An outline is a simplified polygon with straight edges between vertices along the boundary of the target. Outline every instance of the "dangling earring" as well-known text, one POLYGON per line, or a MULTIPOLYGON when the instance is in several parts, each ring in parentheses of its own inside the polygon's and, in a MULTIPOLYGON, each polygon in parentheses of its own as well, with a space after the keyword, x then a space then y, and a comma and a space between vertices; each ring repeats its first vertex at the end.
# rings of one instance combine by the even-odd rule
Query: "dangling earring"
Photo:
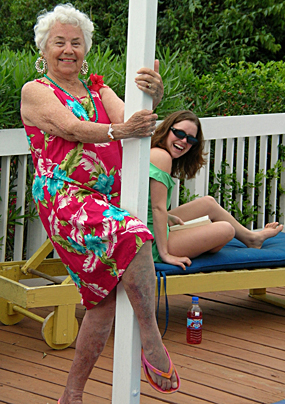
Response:
POLYGON ((88 67, 89 69, 87 61, 84 59, 82 65, 80 72, 82 75, 86 75, 88 71, 88 67))
POLYGON ((39 58, 37 59, 35 63, 35 67, 37 71, 37 72, 42 74, 46 73, 48 69, 47 62, 44 56, 41 54, 39 58), (42 67, 40 67, 40 65, 42 62, 42 67))

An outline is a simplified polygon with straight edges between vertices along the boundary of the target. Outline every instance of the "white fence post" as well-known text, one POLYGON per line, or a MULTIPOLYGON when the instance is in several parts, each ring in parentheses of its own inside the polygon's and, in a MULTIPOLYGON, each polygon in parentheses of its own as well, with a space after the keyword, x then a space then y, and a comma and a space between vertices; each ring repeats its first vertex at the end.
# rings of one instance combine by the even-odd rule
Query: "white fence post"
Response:
MULTIPOLYGON (((112 404, 138 404, 140 400, 140 374, 141 366, 140 357, 141 345, 138 325, 133 311, 122 285, 118 284, 117 293, 114 357, 112 404)), ((152 99, 136 87, 134 80, 140 67, 154 67, 157 8, 157 0, 130 0, 129 5, 128 42, 125 104, 125 121, 135 112, 142 109, 152 109, 152 99)), ((138 217, 145 223, 147 222, 147 211, 149 160, 150 138, 140 140, 130 139, 124 142, 122 180, 122 189, 121 206, 132 214, 138 217)))
POLYGON ((0 205, 0 246, 2 243, 2 247, 0 251, 0 262, 5 261, 6 245, 7 232, 8 216, 8 207, 9 189, 10 167, 11 161, 11 157, 10 156, 6 157, 1 157, 1 177, 0 200, 1 201, 0 205))

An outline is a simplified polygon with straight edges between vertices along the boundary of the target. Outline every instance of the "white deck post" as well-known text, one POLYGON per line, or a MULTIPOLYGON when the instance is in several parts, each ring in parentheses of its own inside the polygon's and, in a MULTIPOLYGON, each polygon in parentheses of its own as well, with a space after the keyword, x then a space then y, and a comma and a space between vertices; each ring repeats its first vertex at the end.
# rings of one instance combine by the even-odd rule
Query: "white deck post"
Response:
MULTIPOLYGON (((122 284, 118 284, 117 297, 115 330, 112 404, 138 404, 140 400, 140 376, 141 364, 140 359, 141 345, 138 324, 133 311, 122 284)), ((156 31, 157 7, 157 0, 129 0, 129 6, 128 38, 125 103, 125 121, 135 112, 144 109, 152 109, 152 99, 137 88, 134 81, 140 67, 154 67, 156 31)), ((147 222, 147 209, 150 137, 140 140, 130 139, 124 142, 122 180, 122 190, 121 207, 138 217, 145 223, 147 222)))

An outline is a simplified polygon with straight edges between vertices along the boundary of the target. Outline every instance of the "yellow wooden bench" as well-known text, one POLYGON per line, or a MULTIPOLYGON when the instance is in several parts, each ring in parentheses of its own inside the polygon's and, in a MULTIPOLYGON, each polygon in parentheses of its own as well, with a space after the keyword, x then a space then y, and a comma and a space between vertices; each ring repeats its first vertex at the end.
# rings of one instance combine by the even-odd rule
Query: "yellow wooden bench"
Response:
POLYGON ((48 239, 37 252, 27 261, 17 261, 0 263, 0 321, 5 325, 13 325, 17 323, 25 316, 42 323, 42 335, 46 343, 54 349, 64 349, 72 344, 76 337, 78 332, 78 324, 75 314, 76 304, 80 303, 80 296, 75 286, 60 259, 45 259, 54 247, 48 239), (39 286, 26 286, 19 281, 36 278, 42 278, 48 280, 54 284, 39 286), (35 308, 48 307, 54 305, 54 309, 45 319, 28 310, 35 308), (66 277, 63 281, 58 277, 66 277))
MULTIPOLYGON (((266 288, 278 287, 285 286, 285 267, 278 267, 276 268, 248 269, 224 271, 220 271, 208 273, 202 273, 179 275, 173 275, 167 276, 167 295, 188 294, 196 294, 208 292, 248 289, 249 291, 249 296, 281 307, 285 308, 285 299, 280 298, 266 293, 266 288)), ((165 295, 165 290, 163 280, 161 277, 161 288, 160 295, 165 295)))

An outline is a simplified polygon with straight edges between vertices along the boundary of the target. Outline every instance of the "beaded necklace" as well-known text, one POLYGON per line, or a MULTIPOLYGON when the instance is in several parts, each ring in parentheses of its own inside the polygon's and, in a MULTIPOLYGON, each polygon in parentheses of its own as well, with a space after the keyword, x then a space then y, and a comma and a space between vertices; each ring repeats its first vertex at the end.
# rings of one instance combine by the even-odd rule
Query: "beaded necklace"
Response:
MULTIPOLYGON (((87 115, 86 111, 80 102, 73 96, 65 90, 55 82, 49 77, 45 74, 44 73, 44 77, 48 79, 51 83, 61 90, 75 101, 79 110, 83 110, 84 112, 83 117, 88 118, 84 120, 89 120, 88 113, 87 115)), ((95 123, 98 121, 98 112, 93 98, 91 94, 89 89, 83 80, 79 79, 82 83, 84 87, 87 91, 88 93, 94 108, 96 116, 95 123)))

